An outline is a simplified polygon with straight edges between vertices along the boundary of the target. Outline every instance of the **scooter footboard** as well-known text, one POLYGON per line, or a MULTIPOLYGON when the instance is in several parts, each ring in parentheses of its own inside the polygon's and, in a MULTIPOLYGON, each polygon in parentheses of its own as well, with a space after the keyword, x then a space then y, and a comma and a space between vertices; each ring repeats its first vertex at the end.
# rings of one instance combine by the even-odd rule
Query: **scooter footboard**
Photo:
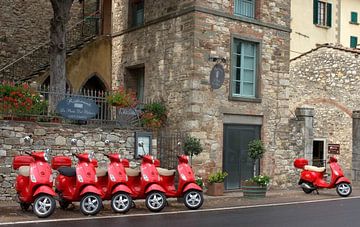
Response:
POLYGON ((188 184, 184 187, 183 193, 184 192, 185 192, 189 190, 193 190, 202 191, 202 188, 198 185, 194 183, 190 183, 188 184))
POLYGON ((34 193, 34 197, 35 197, 39 194, 47 194, 53 196, 55 196, 55 194, 54 190, 50 187, 46 185, 42 185, 40 186, 36 189, 34 193))

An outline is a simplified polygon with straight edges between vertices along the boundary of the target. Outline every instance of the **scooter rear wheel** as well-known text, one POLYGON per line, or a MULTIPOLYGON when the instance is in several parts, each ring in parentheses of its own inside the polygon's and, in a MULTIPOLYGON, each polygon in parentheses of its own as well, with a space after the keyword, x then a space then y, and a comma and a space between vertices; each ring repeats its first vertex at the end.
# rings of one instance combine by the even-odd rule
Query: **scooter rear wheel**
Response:
POLYGON ((111 200, 111 207, 114 212, 121 213, 125 213, 129 211, 131 209, 132 205, 133 202, 131 197, 126 193, 122 192, 119 192, 114 195, 113 196, 111 200))
POLYGON ((200 208, 202 205, 204 200, 203 197, 203 193, 200 191, 194 190, 190 190, 186 192, 184 196, 184 203, 187 208, 193 210, 200 208))
POLYGON ((85 215, 95 215, 99 213, 102 207, 102 201, 100 197, 96 194, 92 193, 86 193, 82 198, 80 202, 80 208, 81 212, 85 215))
POLYGON ((54 212, 56 205, 55 199, 50 195, 45 194, 41 194, 35 199, 33 207, 33 212, 40 218, 44 218, 48 217, 54 212))
POLYGON ((349 196, 352 192, 352 188, 350 184, 343 182, 339 183, 336 187, 336 191, 339 196, 345 197, 349 196))
POLYGON ((160 212, 166 205, 166 199, 165 195, 161 192, 155 191, 151 191, 147 196, 145 202, 148 209, 153 212, 160 212))

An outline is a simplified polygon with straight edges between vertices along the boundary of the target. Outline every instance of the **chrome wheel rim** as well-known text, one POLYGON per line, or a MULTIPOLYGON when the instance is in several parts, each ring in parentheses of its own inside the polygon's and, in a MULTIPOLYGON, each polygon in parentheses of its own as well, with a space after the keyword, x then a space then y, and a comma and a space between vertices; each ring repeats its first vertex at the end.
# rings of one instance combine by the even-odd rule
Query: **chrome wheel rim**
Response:
POLYGON ((128 196, 124 194, 119 194, 115 196, 113 200, 113 205, 116 210, 116 211, 121 212, 125 210, 131 205, 128 196))
POLYGON ((45 215, 49 213, 50 212, 52 207, 52 203, 51 198, 50 198, 47 196, 42 196, 38 199, 37 199, 34 205, 34 209, 37 210, 35 211, 41 215, 45 215))
POLYGON ((161 208, 164 202, 164 200, 163 196, 159 193, 153 193, 149 196, 148 203, 149 207, 150 207, 155 210, 161 208))
POLYGON ((187 193, 185 199, 186 203, 191 207, 197 207, 201 202, 201 196, 199 192, 195 191, 190 191, 192 192, 187 193))
POLYGON ((348 195, 350 191, 350 186, 347 184, 342 183, 338 185, 338 190, 341 195, 348 195))
POLYGON ((92 213, 98 209, 99 205, 100 205, 98 200, 97 197, 93 196, 94 195, 90 195, 85 197, 83 202, 82 205, 83 210, 84 210, 89 213, 92 213))

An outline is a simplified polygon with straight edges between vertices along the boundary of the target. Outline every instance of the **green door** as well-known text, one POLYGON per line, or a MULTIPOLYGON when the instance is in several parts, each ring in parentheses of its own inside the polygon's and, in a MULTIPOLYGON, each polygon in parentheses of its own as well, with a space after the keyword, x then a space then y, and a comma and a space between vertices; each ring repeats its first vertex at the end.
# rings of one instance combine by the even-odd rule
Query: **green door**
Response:
POLYGON ((227 190, 236 189, 240 188, 240 181, 248 179, 253 176, 253 165, 252 161, 248 156, 248 143, 252 140, 260 138, 260 132, 261 126, 257 125, 246 125, 224 124, 224 138, 223 169, 229 174, 226 178, 225 183, 225 187, 227 190))

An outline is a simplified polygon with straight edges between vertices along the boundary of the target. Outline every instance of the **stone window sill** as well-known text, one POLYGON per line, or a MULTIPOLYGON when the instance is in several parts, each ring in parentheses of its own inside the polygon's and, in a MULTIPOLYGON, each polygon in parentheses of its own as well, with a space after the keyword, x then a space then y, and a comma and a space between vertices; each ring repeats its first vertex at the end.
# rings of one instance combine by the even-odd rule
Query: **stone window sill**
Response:
POLYGON ((331 27, 324 25, 317 24, 314 26, 325 29, 330 29, 331 27))
POLYGON ((356 22, 349 21, 349 23, 355 25, 360 25, 358 24, 360 23, 356 22))
POLYGON ((229 96, 229 100, 232 101, 248 102, 259 103, 263 102, 262 101, 262 99, 260 98, 255 98, 239 97, 229 96))

